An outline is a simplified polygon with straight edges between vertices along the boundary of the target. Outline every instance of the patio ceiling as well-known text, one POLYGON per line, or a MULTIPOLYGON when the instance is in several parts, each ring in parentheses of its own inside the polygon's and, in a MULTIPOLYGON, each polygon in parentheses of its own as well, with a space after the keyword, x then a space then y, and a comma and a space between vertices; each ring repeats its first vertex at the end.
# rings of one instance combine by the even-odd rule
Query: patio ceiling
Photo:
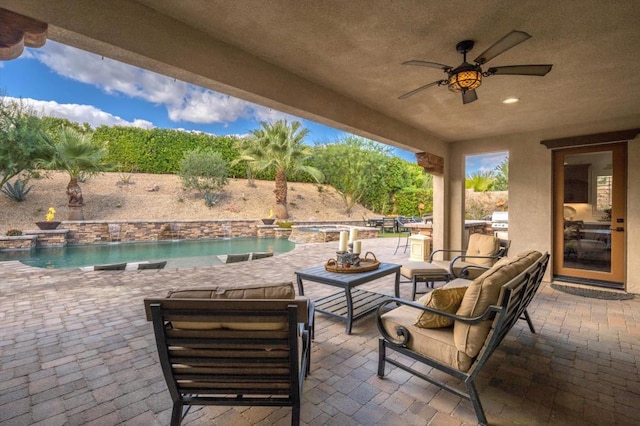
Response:
POLYGON ((570 128, 591 133, 616 130, 619 122, 640 126, 640 90, 634 69, 640 66, 640 25, 640 2, 624 0, 611 3, 598 0, 574 1, 388 1, 225 1, 121 0, 109 2, 77 1, 2 1, 0 5, 50 23, 50 38, 256 102, 346 130, 417 151, 424 150, 428 143, 452 142, 548 129, 547 137, 572 136, 570 128), (470 60, 513 29, 528 32, 533 37, 489 62, 491 66, 553 63, 553 70, 545 77, 495 76, 485 79, 477 91, 479 100, 463 106, 460 94, 435 86, 402 101, 397 96, 446 75, 438 69, 400 65, 405 60, 418 59, 458 66, 463 60, 454 45, 465 38, 477 41, 470 60), (504 105, 501 101, 509 96, 521 99, 516 105, 504 105), (395 127, 402 129, 401 138, 386 130, 395 127), (357 118, 361 115, 373 117, 368 121, 357 118))

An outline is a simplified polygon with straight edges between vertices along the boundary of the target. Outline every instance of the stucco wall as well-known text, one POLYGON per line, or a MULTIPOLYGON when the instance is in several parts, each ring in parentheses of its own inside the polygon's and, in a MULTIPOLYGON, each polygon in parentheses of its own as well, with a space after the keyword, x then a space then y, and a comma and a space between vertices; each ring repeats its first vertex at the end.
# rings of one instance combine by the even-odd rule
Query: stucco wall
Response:
POLYGON ((626 236, 627 247, 626 262, 627 291, 633 293, 640 294, 640 252, 640 191, 637 184, 640 183, 640 149, 640 138, 637 138, 628 144, 628 155, 627 160, 628 166, 627 183, 628 181, 627 204, 627 217, 626 236))
MULTIPOLYGON (((552 131, 503 136, 503 137, 454 143, 450 152, 449 164, 451 164, 450 189, 448 209, 450 213, 449 228, 449 243, 452 248, 460 248, 463 235, 461 231, 465 213, 458 207, 464 204, 464 162, 467 155, 483 154, 504 151, 509 151, 509 237, 513 243, 509 252, 513 254, 530 249, 552 252, 552 151, 540 144, 541 140, 556 137, 552 131)), ((640 262, 633 261, 640 258, 640 192, 637 188, 637 184, 640 180, 640 168, 634 166, 640 163, 640 138, 628 143, 627 225, 626 230, 626 274, 625 287, 628 292, 640 294, 640 262)), ((550 263, 545 279, 549 280, 554 266, 550 263)), ((575 128, 575 136, 586 133, 575 128)), ((616 129, 632 128, 623 125, 616 129)))

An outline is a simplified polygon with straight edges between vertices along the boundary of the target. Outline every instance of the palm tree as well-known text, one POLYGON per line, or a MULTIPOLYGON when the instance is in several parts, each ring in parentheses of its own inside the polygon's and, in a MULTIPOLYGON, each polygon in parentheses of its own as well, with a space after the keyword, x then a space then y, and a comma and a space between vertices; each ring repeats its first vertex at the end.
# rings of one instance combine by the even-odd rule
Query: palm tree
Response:
POLYGON ((278 219, 285 219, 289 217, 287 207, 287 174, 299 172, 307 173, 319 182, 323 177, 322 172, 314 167, 303 164, 311 155, 311 148, 303 144, 303 140, 309 130, 301 128, 301 122, 295 121, 289 124, 286 120, 280 120, 273 123, 261 122, 261 128, 252 131, 250 137, 240 142, 240 158, 236 161, 244 161, 258 170, 275 169, 275 214, 278 219))
POLYGON ((476 192, 486 192, 492 190, 496 178, 492 171, 488 171, 484 172, 478 171, 466 177, 465 184, 465 189, 472 189, 476 192))
POLYGON ((49 169, 66 171, 71 179, 67 186, 68 205, 70 209, 69 220, 84 220, 82 191, 78 183, 79 176, 90 176, 112 169, 104 160, 106 153, 104 145, 92 142, 93 133, 81 133, 74 129, 65 127, 60 130, 56 141, 53 145, 50 159, 44 166, 49 169))

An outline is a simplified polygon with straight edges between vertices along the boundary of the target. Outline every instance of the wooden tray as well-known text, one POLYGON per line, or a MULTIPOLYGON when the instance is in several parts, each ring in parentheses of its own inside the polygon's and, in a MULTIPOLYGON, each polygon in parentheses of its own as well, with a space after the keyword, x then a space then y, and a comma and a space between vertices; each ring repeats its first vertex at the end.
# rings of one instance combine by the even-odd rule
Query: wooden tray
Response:
POLYGON ((371 271, 376 269, 380 266, 380 262, 376 258, 374 254, 370 252, 367 252, 364 258, 360 260, 359 266, 339 267, 338 268, 336 259, 330 259, 326 262, 324 266, 326 270, 330 272, 343 273, 358 273, 371 271), (368 256, 371 255, 371 258, 368 256))

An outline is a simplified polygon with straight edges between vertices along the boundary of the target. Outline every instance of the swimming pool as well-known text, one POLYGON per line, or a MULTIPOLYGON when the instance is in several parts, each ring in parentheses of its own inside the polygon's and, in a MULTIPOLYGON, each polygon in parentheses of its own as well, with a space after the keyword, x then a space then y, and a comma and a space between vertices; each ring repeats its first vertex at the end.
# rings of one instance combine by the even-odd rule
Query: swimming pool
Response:
POLYGON ((266 238, 232 238, 225 239, 191 240, 79 245, 56 248, 38 248, 27 251, 14 251, 0 252, 0 261, 13 261, 17 260, 27 265, 44 268, 65 269, 112 263, 150 261, 149 262, 168 260, 166 268, 202 266, 220 264, 218 255, 266 251, 272 251, 276 254, 291 251, 296 245, 286 239, 266 238))

